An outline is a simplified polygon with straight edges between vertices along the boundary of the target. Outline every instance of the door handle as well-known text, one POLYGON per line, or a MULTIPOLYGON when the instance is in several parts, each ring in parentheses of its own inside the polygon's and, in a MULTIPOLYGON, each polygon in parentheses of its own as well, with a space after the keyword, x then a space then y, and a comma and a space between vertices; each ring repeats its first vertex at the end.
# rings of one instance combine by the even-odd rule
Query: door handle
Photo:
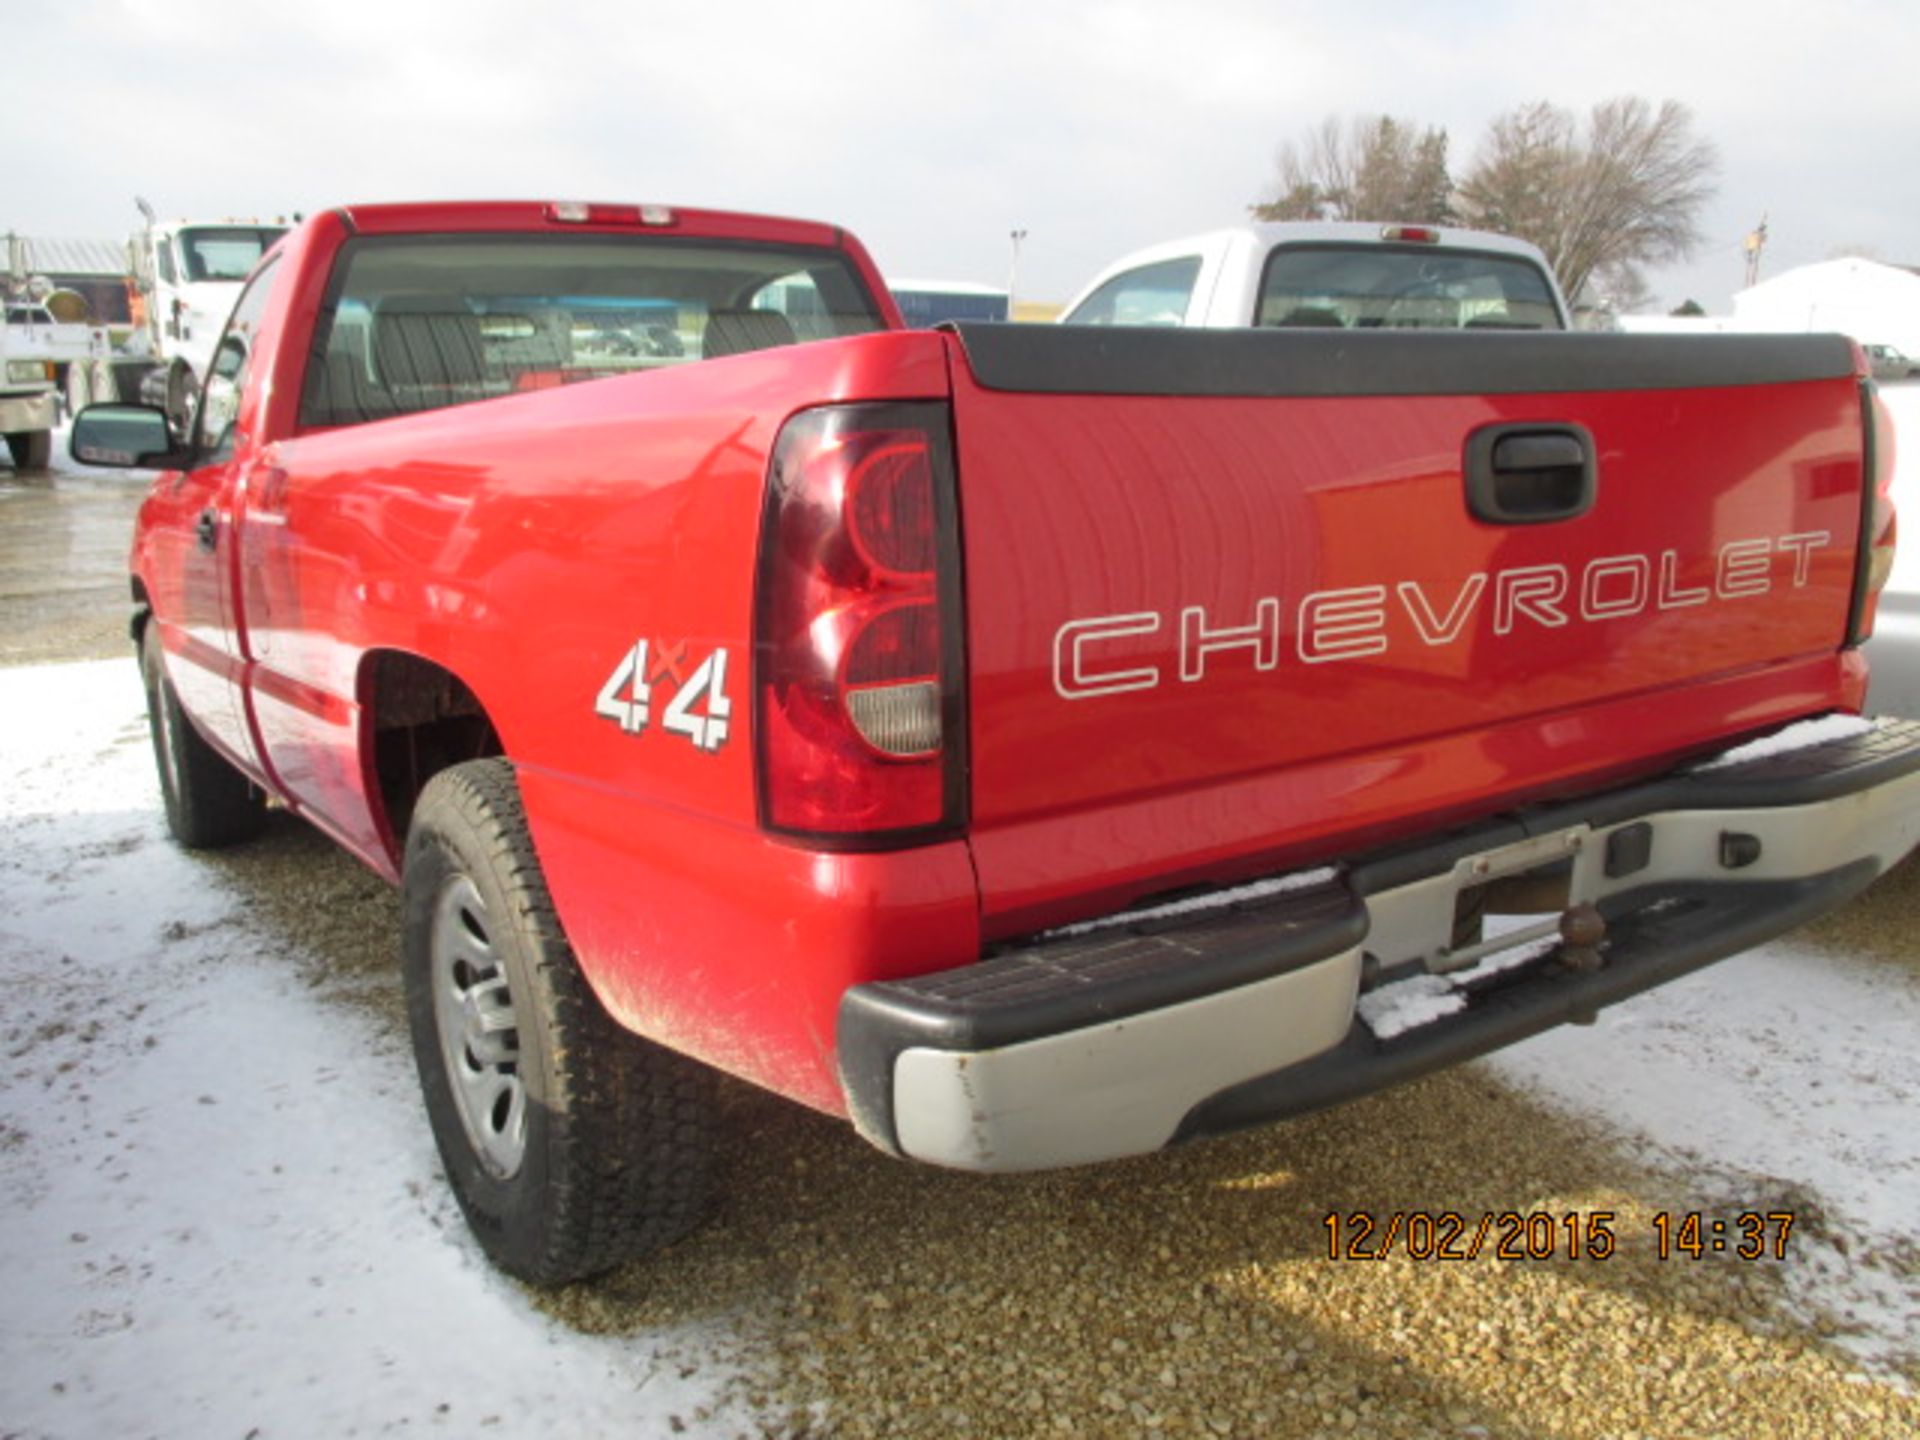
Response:
POLYGON ((210 551, 216 549, 218 528, 216 512, 209 508, 199 513, 196 528, 197 539, 200 548, 210 551))
POLYGON ((1463 469, 1468 507, 1477 520, 1505 525, 1549 523, 1576 518, 1591 509, 1597 497, 1598 477, 1595 444, 1589 431, 1577 424, 1524 422, 1485 426, 1471 433, 1466 442, 1463 469))

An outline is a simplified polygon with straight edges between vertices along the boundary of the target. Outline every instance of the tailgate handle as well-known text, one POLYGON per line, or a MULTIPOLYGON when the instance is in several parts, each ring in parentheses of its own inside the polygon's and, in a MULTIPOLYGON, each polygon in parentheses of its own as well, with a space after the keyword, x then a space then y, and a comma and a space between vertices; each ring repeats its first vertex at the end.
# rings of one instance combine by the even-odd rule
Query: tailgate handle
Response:
POLYGON ((1597 493, 1597 469, 1593 436, 1583 427, 1575 424, 1522 422, 1485 426, 1471 433, 1466 442, 1463 471, 1469 508, 1474 517, 1488 523, 1509 525, 1548 523, 1576 518, 1591 509, 1597 493))

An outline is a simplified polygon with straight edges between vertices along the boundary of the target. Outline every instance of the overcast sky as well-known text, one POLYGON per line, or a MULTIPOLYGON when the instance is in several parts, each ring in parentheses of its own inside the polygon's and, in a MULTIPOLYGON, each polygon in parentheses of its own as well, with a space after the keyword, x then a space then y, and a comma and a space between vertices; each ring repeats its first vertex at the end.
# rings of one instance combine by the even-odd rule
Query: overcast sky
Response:
POLYGON ((1722 312, 1742 275, 1741 238, 1766 213, 1771 219, 1765 274, 1848 250, 1920 265, 1920 4, 1912 0, 1637 0, 1420 3, 1416 0, 1189 0, 726 3, 350 0, 45 0, 10 14, 4 30, 6 107, 12 126, 0 196, 0 228, 52 236, 121 237, 136 224, 136 192, 170 215, 273 214, 367 200, 474 197, 642 200, 783 213, 841 223, 862 236, 887 274, 1007 283, 1012 229, 1026 229, 1018 289, 1026 297, 1063 300, 1107 260, 1142 244, 1236 222, 1271 183, 1276 146, 1329 114, 1388 113, 1447 128, 1458 174, 1494 114, 1538 97, 1579 108, 1622 93, 1685 101, 1723 158, 1719 195, 1702 219, 1707 241, 1691 262, 1654 272, 1653 287, 1668 307, 1689 295, 1722 312))

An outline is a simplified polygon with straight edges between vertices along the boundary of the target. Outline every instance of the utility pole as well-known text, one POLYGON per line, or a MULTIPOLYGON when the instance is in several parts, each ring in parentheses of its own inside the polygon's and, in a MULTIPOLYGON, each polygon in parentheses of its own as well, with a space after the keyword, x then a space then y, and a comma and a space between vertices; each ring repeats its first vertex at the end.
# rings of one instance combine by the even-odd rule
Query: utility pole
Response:
POLYGON ((1744 246, 1746 257, 1745 288, 1751 288, 1758 282, 1761 258, 1767 239, 1768 217, 1764 212, 1762 219, 1757 227, 1746 236, 1744 246))
POLYGON ((5 280, 11 283, 0 287, 10 293, 16 288, 23 290, 27 282, 30 265, 26 241, 10 230, 5 237, 5 280))
POLYGON ((1010 233, 1012 256, 1009 275, 1008 292, 1008 309, 1007 318, 1009 322, 1015 320, 1015 306, 1017 294, 1017 280, 1021 245, 1029 233, 1025 228, 1015 228, 1010 233))

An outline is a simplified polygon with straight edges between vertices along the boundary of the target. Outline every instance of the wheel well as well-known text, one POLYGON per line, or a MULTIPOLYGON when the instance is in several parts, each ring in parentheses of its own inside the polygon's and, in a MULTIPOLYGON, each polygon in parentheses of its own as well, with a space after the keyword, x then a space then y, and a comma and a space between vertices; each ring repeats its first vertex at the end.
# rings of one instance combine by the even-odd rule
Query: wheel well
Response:
POLYGON ((456 675, 431 662, 403 652, 381 651, 366 656, 362 669, 363 734, 371 791, 376 793, 385 820, 390 850, 398 863, 417 798, 433 774, 463 761, 504 754, 497 732, 480 701, 456 675))
POLYGON ((144 584, 136 575, 130 581, 132 612, 129 624, 129 633, 136 647, 141 643, 144 630, 151 616, 151 606, 144 584))

